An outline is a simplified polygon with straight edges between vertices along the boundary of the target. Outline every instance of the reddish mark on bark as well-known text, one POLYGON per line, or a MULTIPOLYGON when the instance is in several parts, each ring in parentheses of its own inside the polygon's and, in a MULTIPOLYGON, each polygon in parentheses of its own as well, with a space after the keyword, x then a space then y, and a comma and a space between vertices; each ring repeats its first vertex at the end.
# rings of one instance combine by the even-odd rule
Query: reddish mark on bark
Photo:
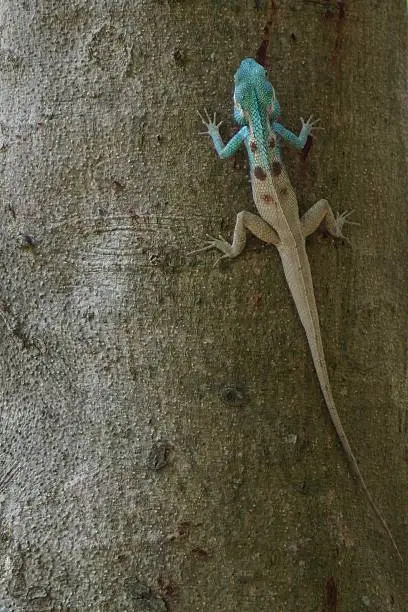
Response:
POLYGON ((282 170, 282 166, 280 162, 276 161, 275 160, 272 164, 273 175, 278 176, 281 174, 282 170))
POLYGON ((308 155, 313 143, 314 138, 310 135, 309 135, 306 142, 305 146, 303 148, 299 153, 300 156, 303 161, 305 161, 308 155))
POLYGON ((324 595, 327 612, 337 612, 338 597, 336 584, 333 576, 330 576, 326 581, 324 587, 324 595))
POLYGON ((265 180, 267 176, 264 170, 260 166, 256 166, 254 169, 254 176, 261 181, 263 181, 265 180))
POLYGON ((278 7, 275 0, 270 0, 269 2, 267 14, 267 20, 263 29, 262 41, 256 52, 255 57, 256 61, 261 65, 265 67, 266 65, 266 59, 267 51, 269 43, 271 27, 275 18, 275 15, 278 11, 278 7))
POLYGON ((346 14, 346 0, 336 0, 335 5, 328 5, 326 9, 326 19, 336 19, 336 34, 333 52, 331 59, 336 68, 336 72, 340 74, 341 68, 341 63, 343 58, 344 29, 346 14))
POLYGON ((258 292, 251 296, 249 300, 252 309, 256 308, 257 309, 262 307, 263 305, 263 293, 259 292, 258 292))
POLYGON ((345 0, 337 0, 337 4, 339 12, 339 19, 344 19, 346 15, 345 10, 345 0))
POLYGON ((256 142, 252 141, 250 143, 250 148, 252 152, 256 152, 257 151, 257 147, 256 142))
POLYGON ((265 31, 267 32, 266 36, 268 36, 262 40, 260 45, 257 50, 255 56, 257 63, 265 67, 267 50, 269 42, 268 37, 269 31, 269 27, 267 27, 271 24, 269 22, 265 25, 264 30, 264 37, 265 35, 265 31))

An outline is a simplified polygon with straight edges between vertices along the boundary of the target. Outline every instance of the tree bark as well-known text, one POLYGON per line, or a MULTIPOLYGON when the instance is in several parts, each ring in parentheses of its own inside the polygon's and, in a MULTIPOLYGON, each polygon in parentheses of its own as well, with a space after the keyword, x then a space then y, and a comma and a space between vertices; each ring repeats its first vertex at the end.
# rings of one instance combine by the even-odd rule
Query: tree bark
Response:
POLYGON ((407 19, 405 2, 269 2, 118 2, 45 0, 35 3, 1 3, 1 129, 2 273, 0 350, 2 359, 0 489, 0 611, 60 610, 226 612, 309 610, 403 612, 408 606, 405 562, 401 564, 352 476, 328 418, 303 332, 282 275, 277 252, 251 238, 246 252, 237 260, 212 267, 216 254, 189 255, 209 233, 230 236, 238 211, 253 210, 244 154, 221 163, 203 135, 194 110, 207 108, 225 122, 224 137, 231 137, 232 77, 242 58, 255 55, 263 37, 269 44, 265 60, 282 107, 285 126, 297 131, 300 116, 319 115, 323 128, 305 160, 285 149, 285 160, 303 212, 320 197, 328 197, 334 210, 354 209, 359 225, 346 228, 353 247, 320 234, 307 241, 328 365, 338 410, 367 482, 407 560, 406 430, 408 293, 406 224, 407 162, 407 19))

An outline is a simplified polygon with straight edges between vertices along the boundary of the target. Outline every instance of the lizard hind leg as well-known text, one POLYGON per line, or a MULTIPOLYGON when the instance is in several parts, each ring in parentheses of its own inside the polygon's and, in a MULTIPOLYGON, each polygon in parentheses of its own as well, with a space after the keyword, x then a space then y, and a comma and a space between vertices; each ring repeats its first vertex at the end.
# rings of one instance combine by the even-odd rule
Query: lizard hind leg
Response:
POLYGON ((327 200, 325 199, 321 199, 312 206, 301 218, 302 233, 305 238, 317 230, 319 226, 323 223, 330 234, 337 238, 345 238, 342 232, 343 227, 345 223, 359 225, 351 221, 348 218, 354 211, 344 212, 335 216, 327 200))
POLYGON ((237 215, 236 222, 234 231, 232 245, 221 236, 217 238, 211 237, 205 246, 190 253, 195 253, 215 248, 224 253, 216 262, 224 258, 234 258, 241 254, 245 247, 247 235, 247 231, 249 231, 265 243, 277 245, 280 241, 278 235, 272 227, 258 215, 246 211, 242 211, 237 215))

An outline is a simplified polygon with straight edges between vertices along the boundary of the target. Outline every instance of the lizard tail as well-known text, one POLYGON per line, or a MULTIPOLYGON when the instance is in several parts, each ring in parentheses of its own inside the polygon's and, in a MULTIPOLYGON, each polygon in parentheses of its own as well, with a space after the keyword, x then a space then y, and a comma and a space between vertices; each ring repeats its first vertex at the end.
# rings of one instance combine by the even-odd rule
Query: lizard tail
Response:
MULTIPOLYGON (((319 357, 315 358, 312 351, 312 355, 316 371, 324 398, 328 409, 331 420, 354 473, 366 496, 373 511, 379 520, 390 540, 400 560, 403 561, 403 558, 396 543, 392 533, 386 521, 374 500, 371 493, 368 488, 359 468, 357 461, 349 443, 348 439, 341 422, 332 394, 325 362, 322 367, 321 359, 319 357)), ((323 348, 321 348, 321 353, 323 356, 323 348)))
POLYGON ((381 523, 401 561, 403 559, 390 529, 381 512, 377 506, 365 482, 341 422, 333 397, 326 364, 321 336, 318 314, 314 294, 311 272, 305 249, 299 247, 296 253, 283 252, 278 247, 282 261, 283 267, 288 284, 303 326, 305 330, 315 368, 320 385, 329 413, 332 422, 355 476, 363 490, 373 511, 381 523))

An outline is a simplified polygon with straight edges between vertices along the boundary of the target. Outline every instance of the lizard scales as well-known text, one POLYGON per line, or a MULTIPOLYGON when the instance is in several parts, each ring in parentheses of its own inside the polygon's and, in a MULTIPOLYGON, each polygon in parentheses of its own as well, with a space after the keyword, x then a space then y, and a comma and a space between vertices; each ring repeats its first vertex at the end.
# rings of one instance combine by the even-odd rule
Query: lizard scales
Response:
POLYGON ((319 200, 300 219, 296 196, 281 159, 279 143, 282 137, 301 150, 304 146, 315 122, 310 119, 302 122, 302 128, 298 137, 277 121, 280 111, 273 86, 267 79, 265 69, 251 58, 245 58, 235 74, 234 105, 234 120, 242 127, 225 146, 219 133, 219 124, 206 113, 206 119, 200 116, 220 158, 232 156, 243 143, 246 147, 249 161, 253 199, 260 216, 242 210, 237 216, 232 245, 222 237, 211 239, 205 247, 194 252, 216 248, 224 254, 219 259, 237 257, 245 247, 247 230, 265 242, 276 246, 280 255, 285 276, 307 338, 318 379, 331 419, 354 474, 363 489, 371 507, 381 523, 398 555, 402 559, 401 553, 387 524, 372 496, 361 473, 338 414, 332 394, 324 353, 310 267, 305 246, 305 239, 324 222, 329 233, 338 238, 343 237, 342 231, 343 225, 348 222, 348 212, 335 216, 326 200, 319 200))

